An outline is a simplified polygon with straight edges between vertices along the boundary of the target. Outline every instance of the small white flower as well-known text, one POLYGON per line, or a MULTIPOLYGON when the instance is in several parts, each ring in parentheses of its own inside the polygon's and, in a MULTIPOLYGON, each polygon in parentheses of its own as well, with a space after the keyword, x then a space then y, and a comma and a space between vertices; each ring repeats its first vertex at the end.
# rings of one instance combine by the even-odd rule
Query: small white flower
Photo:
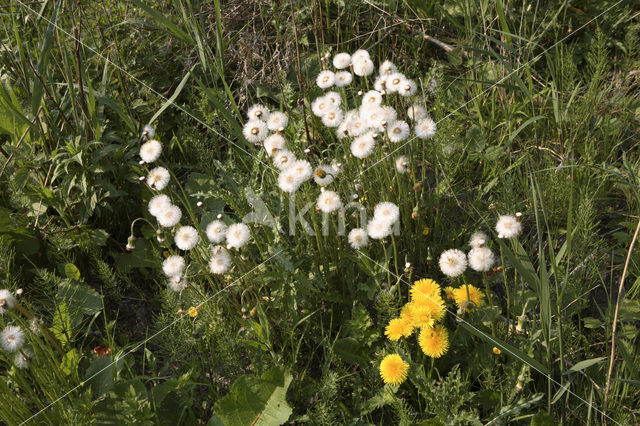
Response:
POLYGON ((226 236, 228 248, 240 248, 244 246, 248 241, 250 237, 250 232, 249 228, 246 224, 242 223, 231 224, 228 228, 226 236))
POLYGON ((142 137, 147 139, 153 139, 155 135, 155 129, 150 125, 148 124, 144 126, 142 133, 142 137))
POLYGON ((352 82, 352 78, 353 78, 351 73, 347 71, 340 71, 335 74, 335 86, 338 87, 344 87, 350 85, 352 82))
POLYGON ((320 96, 313 101, 311 107, 312 111, 316 116, 321 117, 329 110, 333 108, 334 106, 333 102, 332 102, 324 96, 320 96))
POLYGON ((446 275, 450 277, 456 277, 462 274, 465 270, 467 266, 467 259, 465 253, 460 250, 456 249, 449 249, 442 253, 439 259, 439 265, 442 272, 446 275))
POLYGON ((207 225, 206 232, 207 237, 210 242, 215 243, 221 243, 225 238, 227 227, 225 223, 220 220, 215 220, 207 225))
POLYGON ((351 152, 354 156, 358 158, 363 159, 367 157, 372 153, 375 146, 375 140, 373 136, 373 132, 370 131, 362 135, 361 135, 354 139, 350 147, 351 152))
POLYGON ((275 111, 270 114, 267 120, 267 126, 269 130, 276 131, 281 128, 285 128, 288 123, 288 116, 284 113, 279 111, 275 111))
POLYGON ((360 228, 354 228, 349 232, 348 236, 348 240, 351 247, 357 250, 364 247, 368 244, 368 237, 367 233, 364 229, 360 228))
POLYGON ((297 179, 301 182, 304 182, 310 179, 312 174, 312 168, 309 162, 305 160, 295 160, 290 167, 296 174, 297 179))
POLYGON ((468 262, 470 267, 474 270, 480 272, 486 272, 493 266, 494 262, 494 255, 492 251, 487 247, 478 247, 470 250, 468 254, 468 262))
POLYGON ((404 156, 400 156, 396 159, 395 163, 396 169, 398 173, 403 174, 407 172, 409 163, 406 157, 404 156))
POLYGON ((405 76, 402 73, 396 72, 388 75, 386 81, 385 85, 386 89, 390 92, 397 92, 401 86, 406 80, 405 76))
POLYGON ((428 139, 434 136, 437 130, 437 126, 435 122, 431 118, 427 117, 419 121, 415 127, 414 131, 417 137, 421 139, 428 139))
POLYGON ((168 205, 156 216, 158 223, 163 227, 172 227, 178 224, 181 218, 182 214, 180 208, 174 205, 168 205))
POLYGON ((337 108, 332 108, 322 117, 322 121, 325 126, 332 128, 338 127, 343 119, 343 114, 341 110, 337 108))
POLYGON ((498 218, 496 226, 496 230, 498 234, 498 238, 512 238, 516 237, 520 234, 522 230, 522 226, 515 216, 509 215, 503 215, 498 218))
POLYGON ((331 102, 335 107, 337 107, 341 105, 342 99, 339 93, 338 93, 334 91, 330 91, 326 93, 325 92, 324 98, 331 102))
POLYGON ((483 232, 479 231, 475 231, 472 235, 469 242, 469 246, 472 248, 484 247, 485 246, 488 239, 487 235, 483 232))
POLYGON ((405 121, 401 120, 397 120, 387 127, 387 133, 390 141, 395 143, 400 142, 404 140, 409 136, 410 132, 410 127, 405 121))
POLYGON ((247 116, 249 121, 254 120, 258 120, 267 121, 270 114, 269 109, 264 106, 260 104, 255 104, 248 109, 247 116))
POLYGON ((173 255, 168 257, 163 261, 162 268, 166 276, 170 277, 178 275, 181 275, 185 267, 185 262, 183 257, 177 255, 173 255))
POLYGON ((214 274, 223 274, 228 271, 231 265, 231 260, 230 256, 225 248, 221 246, 217 246, 212 249, 213 255, 209 261, 209 265, 210 271, 214 274))
POLYGON ((302 182, 298 177, 298 173, 292 168, 288 168, 281 172, 278 178, 278 186, 283 192, 292 193, 298 190, 302 182))
POLYGON ((174 238, 177 247, 182 250, 190 250, 195 247, 199 240, 199 236, 197 231, 194 227, 190 226, 181 226, 176 232, 174 238))
POLYGON ((268 128, 266 123, 261 120, 256 119, 248 121, 244 126, 243 129, 243 134, 247 141, 254 143, 262 142, 267 136, 268 132, 268 128))
POLYGON ((13 308, 16 302, 16 300, 11 291, 7 289, 2 289, 0 292, 0 315, 4 314, 7 311, 13 308))
POLYGON ((6 351, 10 352, 14 352, 18 350, 23 346, 25 339, 24 333, 20 327, 16 326, 6 326, 0 335, 0 344, 6 351))
POLYGON ((175 292, 180 292, 187 288, 188 283, 186 277, 177 275, 179 276, 177 276, 169 277, 167 284, 170 289, 175 292))
POLYGON ((399 220, 400 214, 398 206, 393 203, 389 202, 383 202, 376 205, 374 211, 374 219, 379 220, 388 224, 392 225, 399 220))
POLYGON ((150 171, 146 179, 148 185, 152 188, 157 190, 161 190, 165 188, 168 183, 170 179, 170 173, 166 168, 162 167, 156 167, 150 171))
POLYGON ((370 90, 363 95, 362 100, 362 104, 363 106, 368 105, 381 105, 382 101, 382 95, 379 91, 375 90, 370 90))
POLYGON ((353 71, 355 75, 362 76, 367 76, 371 75, 374 71, 375 67, 373 63, 370 59, 364 59, 358 61, 353 64, 353 71))
POLYGON ((276 167, 281 170, 285 170, 291 166, 296 160, 295 155, 289 151, 284 149, 279 151, 273 156, 273 160, 276 167))
POLYGON ((272 134, 266 138, 264 142, 264 146, 269 156, 273 156, 275 153, 277 151, 285 148, 286 144, 284 137, 279 134, 272 134))
POLYGON ((333 60, 333 64, 336 69, 343 69, 348 67, 351 63, 351 57, 352 56, 347 53, 339 53, 334 56, 333 60))
POLYGON ((427 117, 427 111, 425 107, 421 105, 417 104, 414 104, 408 108, 407 112, 407 116, 413 121, 419 121, 427 117))
POLYGON ((339 196, 336 192, 332 191, 323 191, 319 196, 317 200, 317 206, 322 212, 326 213, 330 213, 338 209, 342 206, 342 203, 339 196))
POLYGON ((151 163, 155 161, 160 157, 162 150, 162 146, 160 142, 154 139, 153 139, 146 142, 141 146, 139 154, 142 160, 147 163, 151 163))
POLYGON ((375 80, 373 86, 375 90, 381 93, 385 93, 386 83, 386 76, 384 75, 379 75, 375 80))
POLYGON ((326 70, 319 73, 316 79, 316 83, 321 89, 325 89, 330 87, 334 85, 335 80, 335 76, 334 72, 327 70, 326 70))
POLYGON ((417 89, 417 87, 416 83, 412 80, 406 79, 398 88, 398 94, 405 97, 412 96, 416 93, 417 89))
POLYGON ((383 239, 391 234, 391 225, 387 222, 374 217, 374 219, 370 220, 367 225, 367 231, 370 238, 377 239, 383 239))
POLYGON ((326 186, 330 184, 334 181, 334 176, 336 172, 331 166, 325 165, 321 165, 315 169, 313 176, 315 183, 320 186, 326 186))
POLYGON ((152 216, 156 217, 163 211, 168 207, 171 206, 171 201, 169 197, 164 194, 154 196, 149 202, 148 205, 148 211, 152 216))

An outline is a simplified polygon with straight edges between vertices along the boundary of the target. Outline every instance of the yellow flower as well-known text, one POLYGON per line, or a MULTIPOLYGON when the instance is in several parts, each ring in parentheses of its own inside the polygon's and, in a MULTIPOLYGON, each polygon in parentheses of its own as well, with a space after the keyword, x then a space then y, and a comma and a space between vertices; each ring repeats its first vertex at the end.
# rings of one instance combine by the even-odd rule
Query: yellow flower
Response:
POLYGON ((501 350, 499 348, 495 347, 493 347, 493 352, 495 355, 499 355, 501 354, 501 350))
POLYGON ((449 345, 449 341, 447 329, 443 325, 438 325, 432 328, 423 328, 418 337, 418 342, 423 352, 428 356, 434 358, 438 358, 447 352, 449 345))
POLYGON ((445 305, 440 293, 440 286, 434 281, 430 279, 422 279, 414 283, 410 291, 411 297, 411 303, 417 306, 425 306, 429 308, 432 316, 436 322, 440 320, 444 317, 445 311, 445 305))
POLYGON ((194 317, 196 317, 198 315, 198 311, 197 308, 196 308, 192 306, 192 307, 189 308, 188 312, 189 316, 194 317))
POLYGON ((390 321, 385 330, 385 334, 390 340, 395 341, 399 340, 400 337, 407 337, 411 335, 413 331, 413 324, 405 319, 401 318, 395 318, 390 321))
POLYGON ((455 300, 454 293, 454 288, 450 286, 448 286, 444 288, 445 293, 445 297, 449 300, 453 301, 455 300))
POLYGON ((409 364, 403 361, 399 354, 392 354, 384 357, 380 365, 380 375, 385 384, 399 385, 406 380, 409 367, 409 364))
POLYGON ((483 302, 484 295, 479 289, 472 285, 464 285, 453 291, 456 304, 462 309, 471 309, 477 306, 481 306, 483 302))
POLYGON ((400 318, 406 321, 409 326, 416 327, 415 320, 412 313, 411 305, 412 304, 408 303, 402 307, 400 315, 400 318))
POLYGON ((427 234, 428 236, 430 232, 430 228, 427 226, 425 226, 422 232, 422 234, 426 236, 427 234))
POLYGON ((428 328, 433 327, 435 320, 432 312, 429 306, 411 303, 409 306, 413 323, 415 327, 428 328))

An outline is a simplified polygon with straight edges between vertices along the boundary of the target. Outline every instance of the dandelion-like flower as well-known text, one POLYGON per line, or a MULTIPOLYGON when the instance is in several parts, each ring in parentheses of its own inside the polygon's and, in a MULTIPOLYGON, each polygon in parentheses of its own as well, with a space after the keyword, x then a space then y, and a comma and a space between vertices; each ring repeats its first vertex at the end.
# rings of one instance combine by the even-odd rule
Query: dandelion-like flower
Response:
POLYGON ((322 89, 330 88, 330 87, 334 85, 335 80, 335 76, 334 72, 327 70, 326 70, 319 73, 316 79, 316 84, 322 89))
POLYGON ((342 205, 339 195, 333 191, 323 191, 319 196, 317 200, 317 206, 322 212, 326 213, 330 213, 339 209, 342 205))
POLYGON ((368 237, 367 233, 364 229, 360 228, 354 228, 349 232, 348 237, 348 241, 352 248, 358 250, 364 247, 368 244, 368 237))
POLYGON ((351 122, 348 127, 349 135, 355 137, 356 137, 361 135, 367 131, 367 126, 364 120, 359 116, 349 121, 351 122))
POLYGON ((392 354, 384 357, 380 365, 380 374, 382 379, 385 384, 399 385, 406 380, 409 368, 409 364, 403 361, 399 354, 392 354))
POLYGON ((403 174, 407 172, 409 163, 407 158, 404 156, 400 156, 396 158, 395 165, 396 169, 398 173, 403 174))
POLYGON ((24 333, 20 327, 16 326, 6 326, 0 335, 0 344, 6 351, 10 352, 14 352, 18 350, 23 346, 25 339, 24 333))
POLYGON ((174 238, 177 247, 182 250, 190 250, 195 247, 199 240, 199 236, 197 231, 194 227, 190 226, 181 226, 176 232, 174 238))
POLYGON ((198 311, 196 307, 191 306, 188 311, 189 316, 193 318, 198 316, 198 311))
POLYGON ((367 227, 367 231, 370 238, 377 239, 383 239, 391 234, 391 225, 386 221, 378 218, 374 218, 368 222, 367 227))
POLYGON ((522 229, 522 225, 515 216, 509 215, 503 215, 498 218, 496 225, 496 230, 498 234, 498 238, 515 238, 521 233, 522 229))
POLYGON ((229 269, 231 265, 231 259, 227 251, 223 246, 217 246, 212 249, 213 254, 209 262, 209 267, 210 271, 214 274, 222 274, 226 273, 229 269))
POLYGON ((353 70, 354 74, 362 77, 371 75, 374 71, 375 67, 373 63, 370 59, 364 59, 356 61, 353 65, 353 70))
POLYGON ((180 292, 186 289, 188 285, 188 282, 185 276, 175 276, 169 278, 167 284, 170 289, 175 292, 180 292))
POLYGON ((448 332, 444 326, 440 325, 437 325, 432 328, 423 328, 418 337, 418 342, 424 354, 433 358, 439 358, 447 352, 449 347, 449 341, 448 332))
POLYGON ((341 105, 342 99, 339 93, 338 93, 334 91, 330 91, 325 93, 324 98, 331 102, 335 107, 337 107, 341 105))
POLYGON ((277 131, 281 128, 285 128, 288 123, 288 119, 287 115, 279 111, 275 111, 270 114, 267 120, 267 125, 268 129, 273 131, 277 131))
POLYGON ((412 80, 407 79, 402 82, 398 88, 397 93, 398 91, 398 94, 404 97, 413 96, 416 92, 417 91, 417 87, 416 83, 412 80))
POLYGON ((441 320, 445 314, 445 305, 440 293, 440 286, 434 281, 430 279, 422 279, 413 283, 413 285, 410 290, 411 298, 411 305, 418 307, 420 306, 424 306, 428 308, 431 315, 435 321, 441 320))
POLYGON ((479 272, 485 272, 489 270, 493 265, 495 261, 493 252, 487 247, 478 247, 470 250, 468 254, 468 263, 471 268, 472 269, 479 272))
POLYGON ((260 104, 255 104, 249 108, 247 114, 248 120, 259 120, 266 121, 269 117, 270 113, 268 108, 260 104))
POLYGON ((487 235, 483 232, 479 231, 475 231, 472 235, 469 241, 469 246, 472 248, 484 247, 488 239, 487 235))
POLYGON ((332 101, 328 99, 324 96, 320 96, 313 101, 311 105, 312 112, 318 117, 322 117, 328 110, 332 109, 335 105, 332 101))
POLYGON ((152 216, 157 217, 168 207, 172 205, 169 197, 164 194, 160 194, 152 197, 148 204, 148 211, 152 216))
POLYGON ((168 205, 156 216, 158 223, 163 227, 169 228, 174 226, 178 224, 181 218, 182 214, 180 208, 174 205, 168 205))
POLYGON ((370 60, 370 55, 368 51, 364 49, 358 49, 353 53, 352 58, 352 63, 359 61, 368 60, 370 60))
POLYGON ((207 225, 206 230, 206 234, 209 241, 213 243, 221 243, 225 239, 227 228, 226 224, 220 220, 215 220, 207 225))
POLYGON ((390 92, 397 92, 401 86, 406 80, 405 76, 402 73, 396 72, 388 75, 386 79, 385 85, 386 89, 390 92))
POLYGON ((407 111, 407 115, 411 121, 419 121, 427 117, 428 115, 427 111, 425 107, 419 104, 414 104, 408 108, 407 111))
POLYGON ((242 223, 236 223, 228 227, 226 235, 227 243, 227 248, 240 248, 244 246, 248 241, 250 237, 250 232, 249 228, 246 224, 242 223))
POLYGON ((414 131, 417 137, 421 139, 428 139, 434 136, 437 130, 437 126, 435 122, 431 118, 427 117, 419 121, 415 127, 414 131))
POLYGON ((264 121, 256 119, 247 121, 243 128, 243 134, 247 141, 253 143, 257 143, 262 142, 266 138, 268 133, 268 129, 267 125, 264 121))
POLYGON ((283 149, 277 152, 273 157, 274 164, 277 168, 281 170, 285 170, 289 168, 296 160, 295 154, 287 150, 283 149))
POLYGON ((148 124, 143 127, 143 130, 141 134, 141 137, 147 140, 152 139, 154 138, 155 134, 155 129, 150 125, 148 124))
POLYGON ((370 105, 381 105, 382 101, 382 95, 379 91, 375 90, 370 90, 363 95, 362 100, 362 104, 363 106, 370 105))
POLYGON ((167 185, 170 179, 170 173, 166 168, 162 167, 156 167, 150 171, 146 179, 147 184, 153 189, 160 190, 164 189, 167 185))
POLYGON ((406 319, 400 318, 395 318, 390 321, 385 329, 385 334, 389 340, 393 341, 397 341, 402 337, 407 337, 412 334, 414 329, 413 325, 409 323, 406 319))
POLYGON ((312 168, 309 162, 305 160, 297 160, 292 163, 290 167, 296 174, 297 179, 301 182, 304 182, 310 179, 312 174, 312 168))
POLYGON ((361 108, 360 112, 360 116, 366 125, 371 128, 379 128, 381 125, 385 117, 385 112, 380 106, 376 105, 366 105, 361 108))
POLYGON ((334 176, 336 172, 335 172, 331 166, 325 165, 321 165, 314 170, 313 176, 315 183, 320 186, 326 186, 330 184, 334 181, 334 176))
POLYGON ((7 289, 0 289, 0 315, 4 314, 7 311, 11 309, 15 306, 16 300, 11 291, 7 289))
POLYGON ((483 302, 484 294, 476 287, 472 285, 465 285, 453 290, 453 294, 455 302, 458 306, 460 308, 464 310, 466 309, 470 309, 474 307, 481 306, 483 302))
POLYGON ((141 146, 139 154, 142 160, 147 163, 151 163, 155 161, 160 157, 162 150, 162 146, 160 142, 154 139, 153 139, 146 142, 141 146))
POLYGON ((375 146, 375 140, 373 136, 373 132, 368 132, 355 138, 351 144, 350 148, 351 152, 354 156, 358 158, 363 159, 367 157, 372 153, 375 146))
POLYGON ((443 252, 439 259, 439 265, 442 272, 446 275, 450 277, 456 277, 460 275, 465 271, 467 267, 467 263, 466 254, 460 250, 456 249, 451 249, 443 252))
POLYGON ((184 259, 180 256, 176 255, 173 255, 166 258, 163 262, 162 269, 166 276, 171 277, 181 275, 185 267, 185 263, 184 259))
POLYGON ((322 117, 322 121, 325 126, 332 128, 338 127, 343 119, 343 114, 341 110, 335 107, 326 112, 326 114, 322 117))
POLYGON ((285 148, 286 144, 285 140, 283 136, 279 134, 272 134, 265 139, 264 144, 265 149, 269 156, 273 156, 277 151, 285 148))
POLYGON ((374 219, 381 220, 379 221, 385 222, 391 226, 392 225, 399 220, 400 214, 399 209, 397 205, 391 202, 381 202, 375 206, 374 213, 374 219))
POLYGON ((348 67, 351 63, 351 55, 347 53, 339 53, 334 56, 333 60, 333 64, 336 69, 344 69, 348 67))
POLYGON ((385 92, 386 84, 386 75, 381 75, 376 78, 374 82, 373 87, 375 90, 381 93, 385 92))
POLYGON ((390 141, 395 143, 400 142, 404 140, 409 136, 410 132, 410 127, 405 121, 401 120, 397 120, 387 127, 387 133, 390 141))
POLYGON ((30 351, 24 351, 24 350, 18 353, 17 353, 14 359, 15 366, 20 369, 24 369, 28 368, 29 364, 29 362, 33 356, 33 353, 30 351))
POLYGON ((335 74, 335 86, 338 87, 345 87, 351 84, 353 78, 351 73, 346 71, 340 71, 335 74))
POLYGON ((397 67, 391 61, 387 60, 386 60, 380 65, 379 70, 379 74, 382 76, 391 74, 397 72, 397 67))
POLYGON ((303 181, 298 177, 298 173, 293 168, 289 168, 282 171, 278 177, 278 186, 283 192, 292 193, 298 190, 303 181))

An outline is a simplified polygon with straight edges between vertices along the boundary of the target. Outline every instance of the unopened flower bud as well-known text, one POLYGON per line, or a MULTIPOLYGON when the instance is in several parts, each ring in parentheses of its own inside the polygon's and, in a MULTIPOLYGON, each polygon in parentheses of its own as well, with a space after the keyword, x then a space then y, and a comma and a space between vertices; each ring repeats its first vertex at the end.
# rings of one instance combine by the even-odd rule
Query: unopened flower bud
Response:
POLYGON ((199 207, 202 207, 203 203, 200 201, 198 201, 196 205, 199 207))
POLYGON ((415 191, 419 191, 421 188, 421 184, 419 183, 415 183, 413 187, 413 188, 415 191))
POLYGON ((135 247, 134 240, 135 242, 135 237, 132 235, 128 238, 126 247, 125 247, 127 251, 132 251, 135 247))
POLYGON ((23 290, 24 289, 20 288, 16 290, 16 295, 21 296, 23 294, 23 290))

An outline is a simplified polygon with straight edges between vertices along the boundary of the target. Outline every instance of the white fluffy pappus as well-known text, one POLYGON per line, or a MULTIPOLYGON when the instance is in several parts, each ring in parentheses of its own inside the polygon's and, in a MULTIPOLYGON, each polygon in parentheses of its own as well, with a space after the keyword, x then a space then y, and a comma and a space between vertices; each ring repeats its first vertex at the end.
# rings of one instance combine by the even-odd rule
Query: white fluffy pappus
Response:
POLYGON ((0 315, 4 314, 7 311, 11 309, 15 306, 16 300, 11 291, 7 289, 0 289, 0 315))
POLYGON ((419 121, 416 125, 414 130, 417 137, 421 139, 428 139, 434 136, 437 130, 437 126, 435 122, 431 118, 427 117, 419 121))
POLYGON ((351 58, 352 62, 352 63, 365 60, 370 60, 370 55, 368 51, 364 49, 358 49, 353 53, 351 58))
POLYGON ((262 142, 266 138, 268 133, 268 129, 267 125, 264 121, 255 119, 249 121, 244 125, 243 130, 243 134, 247 141, 254 143, 262 142))
POLYGON ((406 81, 405 77, 402 73, 396 72, 393 73, 388 75, 386 79, 385 86, 386 90, 390 92, 398 92, 399 87, 406 81))
POLYGON ((283 192, 292 193, 298 190, 303 181, 298 178, 298 173, 291 168, 289 168, 284 170, 279 174, 278 179, 278 186, 283 192))
POLYGON ((264 146, 269 156, 273 156, 276 151, 286 148, 286 141, 282 135, 276 133, 271 135, 266 138, 264 142, 264 146))
POLYGON ((331 166, 325 165, 321 165, 314 170, 313 176, 315 183, 320 186, 326 186, 330 184, 334 181, 334 176, 336 173, 331 166))
POLYGON ((415 95, 417 91, 417 86, 416 84, 413 80, 407 79, 399 86, 397 91, 400 96, 406 97, 415 95))
POLYGON ((348 127, 349 135, 355 137, 359 136, 366 132, 367 130, 367 125, 363 119, 359 116, 350 121, 350 123, 348 127))
POLYGON ((384 93, 386 88, 386 76, 384 75, 380 75, 374 80, 373 89, 381 93, 384 93))
POLYGON ((379 69, 379 73, 381 76, 388 75, 397 72, 397 68, 395 64, 388 60, 386 60, 380 65, 379 69))
POLYGON ((283 129, 287 127, 288 121, 288 116, 284 113, 279 111, 275 111, 270 114, 266 122, 268 129, 273 131, 277 131, 282 128, 283 129))
POLYGON ((363 95, 362 100, 362 104, 363 106, 368 105, 381 105, 382 101, 382 93, 376 90, 370 90, 363 95))
POLYGON ((407 158, 404 156, 399 156, 395 161, 395 166, 398 173, 403 174, 407 172, 409 163, 407 158))
POLYGON ((353 65, 353 70, 354 74, 362 77, 371 75, 374 71, 375 67, 373 63, 370 59, 364 59, 356 61, 353 65))
POLYGON ((18 326, 10 326, 5 327, 0 335, 0 346, 8 352, 14 352, 20 349, 23 345, 25 341, 25 336, 23 330, 18 326))
POLYGON ((333 59, 333 64, 336 69, 344 69, 348 67, 351 63, 351 55, 347 53, 342 52, 335 55, 333 59))
POLYGON ((369 156, 373 151, 375 147, 375 139, 373 136, 374 132, 370 131, 366 133, 355 138, 351 144, 350 148, 351 152, 354 156, 358 158, 363 159, 369 156))
POLYGON ((212 274, 223 274, 227 272, 232 265, 231 258, 229 254, 225 248, 221 246, 217 246, 212 249, 212 256, 209 262, 209 268, 212 274))
POLYGON ((488 239, 487 235, 485 233, 480 231, 475 231, 472 235, 469 241, 469 246, 472 248, 476 248, 485 246, 488 239))
POLYGON ((287 150, 283 149, 278 151, 273 157, 274 164, 277 168, 281 170, 285 170, 291 166, 296 160, 295 155, 291 152, 287 150))
POLYGON ((174 236, 174 240, 177 247, 182 250, 190 250, 194 248, 199 241, 199 236, 197 231, 194 227, 190 226, 181 226, 176 232, 174 236))
POLYGON ((322 117, 322 121, 324 125, 330 128, 334 128, 339 126, 343 120, 343 112, 335 107, 326 112, 326 114, 322 117))
POLYGON ((147 124, 143 128, 141 135, 141 137, 147 140, 152 139, 154 138, 155 134, 155 130, 151 125, 147 124))
POLYGON ((391 202, 381 202, 376 205, 374 209, 374 219, 379 220, 388 224, 392 225, 399 220, 400 214, 399 209, 397 205, 391 202))
POLYGON ((317 205, 318 209, 325 213, 330 213, 339 209, 342 205, 339 195, 333 191, 323 191, 319 196, 317 200, 317 205))
POLYGON ((379 128, 384 120, 385 114, 383 108, 377 105, 369 105, 363 106, 360 110, 360 116, 363 121, 367 127, 372 128, 379 128))
POLYGON ((169 278, 167 282, 167 286, 173 291, 176 292, 180 292, 187 288, 188 284, 186 277, 182 276, 174 276, 169 278))
POLYGON ((409 124, 402 120, 397 120, 387 126, 387 133, 390 141, 394 143, 400 142, 404 140, 408 137, 410 133, 410 129, 409 124))
POLYGON ((158 223, 163 227, 169 228, 174 226, 178 224, 182 216, 182 213, 179 207, 174 205, 168 205, 156 216, 158 223))
POLYGON ((453 278, 459 276, 466 270, 467 266, 467 258, 465 253, 460 250, 456 249, 449 249, 442 253, 439 259, 439 265, 442 272, 446 275, 453 278))
POLYGON ((408 108, 407 111, 407 115, 411 121, 419 121, 427 117, 428 116, 426 108, 423 106, 418 104, 414 104, 408 108))
POLYGON ((162 268, 164 273, 167 277, 171 277, 181 275, 184 270, 185 266, 185 261, 183 257, 177 255, 173 255, 168 257, 163 261, 162 268))
POLYGON ((495 261, 494 255, 492 251, 487 247, 477 247, 470 250, 467 256, 468 258, 468 263, 471 268, 472 269, 478 272, 485 272, 489 270, 493 265, 495 261))
POLYGON ((263 105, 259 104, 255 104, 248 109, 247 116, 248 120, 260 120, 265 121, 269 118, 270 112, 268 108, 263 105))
POLYGON ((304 182, 310 179, 312 174, 312 168, 309 162, 305 160, 295 160, 290 167, 296 174, 298 179, 302 182, 304 182))
POLYGON ((322 117, 329 110, 334 107, 333 102, 324 96, 320 96, 313 101, 311 105, 312 112, 317 116, 322 117))
POLYGON ((498 238, 512 238, 516 237, 520 234, 522 230, 522 226, 519 220, 515 216, 509 215, 501 215, 498 219, 496 226, 496 230, 498 234, 498 238))
POLYGON ((357 250, 364 247, 368 244, 368 234, 364 229, 360 228, 354 228, 349 232, 348 237, 348 241, 352 248, 357 250))
POLYGON ((153 189, 158 190, 162 190, 166 187, 169 182, 170 178, 170 173, 166 168, 162 167, 156 167, 150 171, 146 179, 147 184, 153 189))
POLYGON ((335 74, 335 86, 338 87, 345 87, 351 84, 353 78, 351 73, 346 71, 340 71, 335 74))
POLYGON ((382 239, 390 235, 392 230, 391 225, 387 222, 383 220, 374 217, 374 218, 369 221, 367 225, 367 232, 369 236, 373 239, 382 239))
POLYGON ((168 207, 171 206, 171 201, 169 197, 164 194, 160 194, 152 197, 148 204, 148 211, 152 216, 156 217, 163 211, 168 207))
POLYGON ((206 234, 209 241, 213 243, 221 243, 225 239, 227 228, 226 224, 220 220, 215 220, 207 225, 206 230, 206 234))
POLYGON ((249 228, 246 224, 242 223, 237 223, 229 226, 227 230, 226 236, 227 242, 227 248, 236 248, 238 249, 244 246, 248 241, 250 237, 250 232, 249 228))
POLYGON ((160 142, 154 139, 153 139, 146 142, 141 146, 139 154, 142 160, 147 163, 151 163, 157 160, 160 156, 162 152, 162 146, 160 142))
POLYGON ((324 98, 331 102, 336 107, 341 105, 342 101, 340 94, 334 91, 328 91, 330 92, 325 93, 324 98))
POLYGON ((24 350, 18 353, 17 353, 14 359, 15 366, 20 369, 24 369, 28 368, 29 364, 29 361, 33 358, 33 354, 32 352, 27 350, 24 350))
POLYGON ((330 88, 330 87, 334 85, 335 79, 335 73, 329 70, 324 70, 319 73, 316 79, 316 84, 322 89, 330 88))

